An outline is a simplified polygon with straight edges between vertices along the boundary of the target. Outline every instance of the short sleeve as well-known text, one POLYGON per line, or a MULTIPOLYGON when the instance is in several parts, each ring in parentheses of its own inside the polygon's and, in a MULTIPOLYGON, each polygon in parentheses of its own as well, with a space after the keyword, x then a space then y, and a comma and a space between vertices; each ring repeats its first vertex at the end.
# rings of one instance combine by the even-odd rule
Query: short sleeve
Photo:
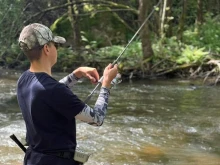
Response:
POLYGON ((56 111, 68 119, 71 120, 79 113, 82 111, 85 106, 85 102, 84 104, 68 87, 63 84, 59 83, 54 87, 52 92, 51 93, 51 104, 54 110, 56 111))

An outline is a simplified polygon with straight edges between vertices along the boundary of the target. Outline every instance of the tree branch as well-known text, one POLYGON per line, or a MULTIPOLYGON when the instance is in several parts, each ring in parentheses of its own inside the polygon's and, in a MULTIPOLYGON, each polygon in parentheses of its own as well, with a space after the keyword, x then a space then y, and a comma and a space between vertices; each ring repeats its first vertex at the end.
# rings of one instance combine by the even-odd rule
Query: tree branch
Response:
POLYGON ((138 14, 138 11, 137 10, 133 8, 122 4, 118 4, 113 2, 110 2, 102 0, 86 0, 88 1, 77 2, 79 1, 64 4, 59 6, 55 6, 48 8, 45 9, 33 15, 25 21, 24 20, 24 24, 26 24, 32 19, 42 14, 44 14, 51 11, 56 10, 63 8, 67 8, 66 7, 78 4, 87 3, 99 3, 106 4, 116 7, 120 7, 125 9, 129 9, 131 11, 136 14, 138 14))
POLYGON ((160 73, 157 73, 156 76, 158 76, 165 75, 165 74, 173 72, 177 70, 190 68, 198 65, 194 64, 184 64, 180 66, 178 66, 171 68, 165 70, 160 73))
POLYGON ((10 4, 10 5, 5 13, 5 14, 0 22, 1 25, 4 20, 6 16, 7 14, 8 16, 8 13, 11 9, 12 8, 12 4, 10 4))

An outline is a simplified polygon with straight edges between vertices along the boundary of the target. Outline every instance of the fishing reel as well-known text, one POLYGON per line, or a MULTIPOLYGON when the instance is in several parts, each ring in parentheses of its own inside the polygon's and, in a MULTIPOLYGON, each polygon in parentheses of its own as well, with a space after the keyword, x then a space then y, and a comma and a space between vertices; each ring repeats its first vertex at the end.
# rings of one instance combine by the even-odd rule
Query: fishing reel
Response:
POLYGON ((112 88, 116 85, 121 83, 122 82, 122 78, 120 73, 117 73, 116 77, 111 81, 111 88, 112 88))

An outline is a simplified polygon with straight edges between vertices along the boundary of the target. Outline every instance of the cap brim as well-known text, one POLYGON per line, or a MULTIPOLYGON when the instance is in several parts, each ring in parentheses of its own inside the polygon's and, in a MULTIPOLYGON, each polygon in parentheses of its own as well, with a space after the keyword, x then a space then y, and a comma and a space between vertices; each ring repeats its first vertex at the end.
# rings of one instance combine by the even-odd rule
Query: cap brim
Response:
POLYGON ((61 44, 64 44, 66 41, 66 39, 60 36, 54 36, 53 38, 53 42, 61 44))

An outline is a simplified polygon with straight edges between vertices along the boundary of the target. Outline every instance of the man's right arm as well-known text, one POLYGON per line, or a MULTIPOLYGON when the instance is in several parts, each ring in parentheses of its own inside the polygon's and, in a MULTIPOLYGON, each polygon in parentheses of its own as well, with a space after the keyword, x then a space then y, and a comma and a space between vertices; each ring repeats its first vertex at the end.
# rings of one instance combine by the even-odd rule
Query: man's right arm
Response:
POLYGON ((117 66, 116 64, 113 68, 111 64, 109 64, 105 69, 103 75, 104 79, 103 77, 102 85, 99 96, 97 100, 93 109, 87 105, 85 105, 84 109, 74 118, 76 118, 89 124, 93 125, 100 126, 103 124, 107 111, 109 94, 110 94, 110 90, 109 89, 111 85, 111 81, 116 77, 118 70, 117 71, 117 66))
POLYGON ((91 125, 97 126, 101 126, 103 124, 107 111, 108 103, 109 93, 110 95, 109 89, 102 87, 101 86, 100 93, 96 102, 94 108, 92 108, 86 104, 82 111, 77 115, 74 117, 77 119, 87 123, 91 125))

